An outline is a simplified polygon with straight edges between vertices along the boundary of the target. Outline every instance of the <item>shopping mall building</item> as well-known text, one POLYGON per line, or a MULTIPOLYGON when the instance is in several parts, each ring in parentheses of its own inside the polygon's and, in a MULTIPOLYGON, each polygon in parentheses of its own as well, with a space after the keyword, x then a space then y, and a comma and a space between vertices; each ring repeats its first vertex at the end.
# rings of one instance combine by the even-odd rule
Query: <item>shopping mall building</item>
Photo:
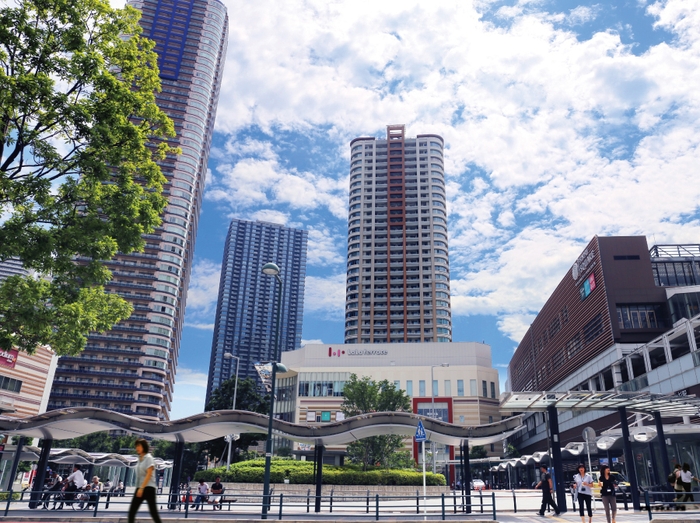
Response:
MULTIPOLYGON (((279 418, 290 422, 322 425, 345 419, 341 408, 344 386, 353 373, 359 378, 368 377, 375 381, 387 380, 411 396, 413 412, 459 425, 472 426, 500 421, 498 371, 492 367, 491 350, 488 345, 474 342, 456 342, 450 343, 426 342, 422 343, 358 344, 337 345, 309 344, 299 350, 282 353, 282 362, 289 371, 285 373, 278 373, 276 412, 279 418)), ((344 454, 344 447, 327 448, 326 456, 339 465, 344 454)), ((454 459, 454 449, 437 448, 439 460, 454 459)), ((309 447, 294 443, 293 452, 301 456, 313 454, 309 447)), ((501 451, 500 445, 486 449, 494 456, 501 451)))
MULTIPOLYGON (((700 395, 700 245, 659 245, 648 249, 645 236, 629 237, 594 237, 545 303, 517 348, 508 368, 508 389, 512 391, 610 391, 684 395, 700 395)), ((619 439, 619 420, 616 413, 573 410, 559 413, 562 448, 582 441, 582 429, 592 426, 598 438, 608 436, 619 439)), ((697 419, 686 418, 663 418, 664 432, 671 462, 688 462, 693 470, 700 469, 697 419)), ((637 424, 630 432, 644 435, 634 447, 638 474, 642 484, 660 484, 661 473, 655 470, 661 448, 654 439, 653 422, 638 415, 629 420, 637 424)), ((548 449, 545 413, 532 413, 526 420, 527 429, 509 440, 523 455, 548 449)), ((612 448, 613 455, 621 454, 622 446, 618 440, 612 448)))

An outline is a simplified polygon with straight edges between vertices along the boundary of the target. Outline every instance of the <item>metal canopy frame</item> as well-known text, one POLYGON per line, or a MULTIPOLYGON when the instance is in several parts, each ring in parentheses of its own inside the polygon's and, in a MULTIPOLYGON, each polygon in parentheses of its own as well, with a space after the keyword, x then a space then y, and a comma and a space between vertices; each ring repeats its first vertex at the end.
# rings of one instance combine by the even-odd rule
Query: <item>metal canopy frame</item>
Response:
MULTIPOLYGON (((226 410, 205 412, 179 420, 169 421, 149 421, 112 411, 88 407, 53 410, 36 416, 21 419, 0 417, 0 432, 56 440, 69 439, 96 432, 111 430, 123 430, 136 434, 168 441, 201 442, 219 438, 232 433, 266 433, 269 416, 250 412, 226 410)), ((502 440, 523 428, 522 416, 516 416, 490 424, 466 427, 404 412, 380 412, 357 416, 338 422, 319 425, 301 425, 273 419, 273 431, 276 435, 297 442, 328 446, 347 444, 369 436, 392 434, 408 437, 414 436, 419 420, 423 422, 429 440, 449 445, 459 445, 468 440, 472 445, 484 445, 502 440)))
POLYGON ((616 411, 622 406, 633 412, 649 414, 657 412, 663 417, 700 416, 700 399, 693 395, 687 396, 662 395, 645 392, 621 392, 613 391, 603 392, 579 391, 557 392, 536 392, 510 392, 502 394, 500 408, 505 411, 516 412, 527 412, 546 411, 548 407, 564 410, 597 410, 616 411))

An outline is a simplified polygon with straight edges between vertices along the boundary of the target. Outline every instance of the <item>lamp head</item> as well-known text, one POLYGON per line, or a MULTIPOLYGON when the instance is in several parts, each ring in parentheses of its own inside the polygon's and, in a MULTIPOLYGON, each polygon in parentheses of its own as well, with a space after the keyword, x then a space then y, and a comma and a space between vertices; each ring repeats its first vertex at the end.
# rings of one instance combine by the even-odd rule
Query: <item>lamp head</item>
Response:
POLYGON ((229 352, 225 352, 223 356, 225 360, 226 359, 232 359, 234 356, 229 352))
POLYGON ((277 372, 281 373, 285 373, 288 372, 288 368, 283 364, 278 362, 277 364, 276 362, 276 368, 277 372))
POLYGON ((263 274, 265 274, 271 276, 275 276, 279 275, 280 271, 279 267, 276 264, 272 263, 268 263, 263 266, 262 270, 263 274))

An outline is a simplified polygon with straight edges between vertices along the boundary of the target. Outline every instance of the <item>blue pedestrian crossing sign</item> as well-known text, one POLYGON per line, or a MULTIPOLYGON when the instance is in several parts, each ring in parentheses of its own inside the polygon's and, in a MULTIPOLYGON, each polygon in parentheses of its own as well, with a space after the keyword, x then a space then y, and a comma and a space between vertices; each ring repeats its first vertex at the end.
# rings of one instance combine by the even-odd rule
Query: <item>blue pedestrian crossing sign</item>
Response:
POLYGON ((416 442, 425 442, 427 439, 426 433, 423 425, 421 421, 419 421, 418 425, 416 430, 415 437, 416 442))

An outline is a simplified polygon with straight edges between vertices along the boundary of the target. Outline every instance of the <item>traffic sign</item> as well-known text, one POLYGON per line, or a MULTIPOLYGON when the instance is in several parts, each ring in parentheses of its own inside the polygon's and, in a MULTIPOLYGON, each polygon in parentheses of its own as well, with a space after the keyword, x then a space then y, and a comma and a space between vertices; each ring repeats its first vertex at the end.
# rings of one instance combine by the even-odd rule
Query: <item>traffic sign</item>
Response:
POLYGON ((426 433, 423 425, 421 421, 419 421, 418 425, 416 430, 415 437, 416 442, 425 442, 427 439, 426 433))

